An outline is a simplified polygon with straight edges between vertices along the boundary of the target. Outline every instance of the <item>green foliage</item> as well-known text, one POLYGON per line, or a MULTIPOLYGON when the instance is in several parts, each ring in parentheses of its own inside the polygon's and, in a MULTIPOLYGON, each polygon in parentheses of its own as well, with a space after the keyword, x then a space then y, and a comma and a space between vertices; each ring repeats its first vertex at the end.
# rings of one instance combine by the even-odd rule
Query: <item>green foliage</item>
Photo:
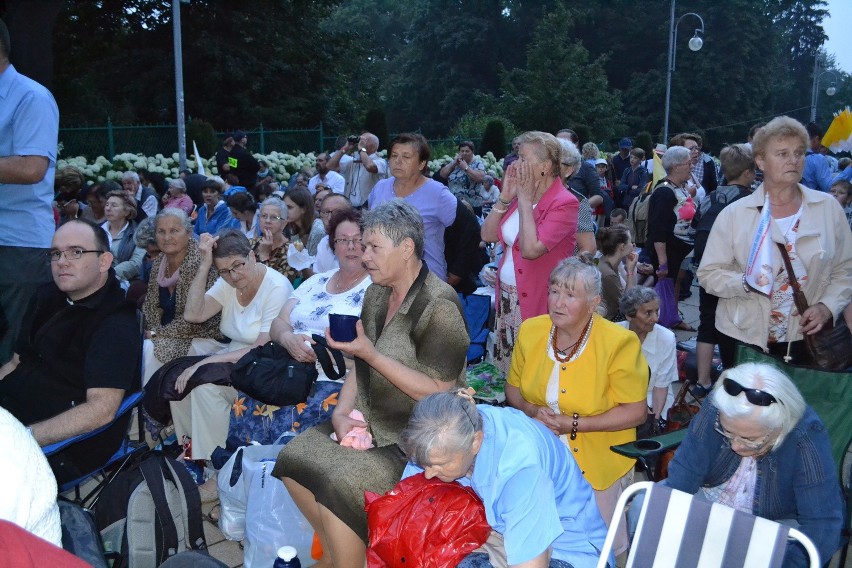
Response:
POLYGON ((471 111, 460 118, 453 128, 450 131, 450 136, 456 143, 462 140, 467 139, 473 140, 477 145, 477 153, 489 151, 480 147, 486 142, 483 139, 488 125, 493 122, 498 122, 503 126, 504 137, 509 137, 513 138, 519 133, 513 124, 507 119, 496 114, 471 111))
POLYGON ((364 130, 375 134, 379 140, 379 149, 386 148, 389 142, 390 142, 385 113, 382 109, 374 108, 367 112, 364 123, 364 130))
POLYGON ((504 157, 507 152, 507 147, 505 127, 502 121, 498 120, 490 120, 487 124, 482 137, 480 152, 483 153, 490 151, 499 159, 504 157))
POLYGON ((202 156, 209 156, 214 154, 219 148, 219 143, 212 124, 206 121, 198 119, 191 119, 186 126, 187 154, 193 153, 192 145, 193 141, 197 144, 199 152, 202 156))
POLYGON ((640 131, 633 139, 633 143, 634 147, 644 149, 646 156, 650 157, 652 151, 654 147, 654 143, 651 134, 647 131, 640 131))

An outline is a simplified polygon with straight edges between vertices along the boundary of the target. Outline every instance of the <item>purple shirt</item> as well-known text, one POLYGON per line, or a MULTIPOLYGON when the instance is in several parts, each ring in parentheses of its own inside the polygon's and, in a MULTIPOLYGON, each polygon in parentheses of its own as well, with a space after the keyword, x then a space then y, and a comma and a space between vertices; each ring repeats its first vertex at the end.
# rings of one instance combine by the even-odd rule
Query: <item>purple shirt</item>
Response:
MULTIPOLYGON (((423 219, 425 235, 424 252, 424 259, 429 270, 445 282, 447 278, 446 260, 444 254, 444 233, 446 228, 454 222, 457 204, 456 198, 446 186, 432 179, 428 179, 425 183, 412 194, 402 199, 416 209, 423 219)), ((369 198, 369 208, 373 209, 383 203, 397 198, 393 188, 395 177, 379 180, 373 188, 369 198)))

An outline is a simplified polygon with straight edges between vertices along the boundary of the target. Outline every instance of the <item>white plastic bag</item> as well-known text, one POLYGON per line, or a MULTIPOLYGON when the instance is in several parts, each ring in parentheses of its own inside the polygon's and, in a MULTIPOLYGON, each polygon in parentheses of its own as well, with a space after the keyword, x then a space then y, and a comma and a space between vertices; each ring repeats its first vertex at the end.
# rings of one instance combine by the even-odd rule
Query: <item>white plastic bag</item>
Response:
POLYGON ((273 565, 279 547, 287 545, 295 547, 303 567, 312 566, 314 562, 311 557, 311 548, 314 533, 313 529, 294 503, 282 481, 271 474, 275 464, 275 458, 256 461, 250 461, 243 458, 243 474, 248 491, 244 564, 246 568, 267 568, 273 565))
POLYGON ((245 475, 240 474, 233 480, 231 479, 235 464, 239 464, 238 471, 242 466, 244 448, 239 448, 218 473, 217 481, 220 503, 219 527, 226 539, 238 541, 245 537, 245 521, 247 494, 247 490, 245 486, 245 475))
POLYGON ((287 251, 287 259, 290 266, 296 270, 303 270, 312 267, 315 261, 315 257, 310 255, 306 247, 300 249, 293 243, 289 243, 287 251))

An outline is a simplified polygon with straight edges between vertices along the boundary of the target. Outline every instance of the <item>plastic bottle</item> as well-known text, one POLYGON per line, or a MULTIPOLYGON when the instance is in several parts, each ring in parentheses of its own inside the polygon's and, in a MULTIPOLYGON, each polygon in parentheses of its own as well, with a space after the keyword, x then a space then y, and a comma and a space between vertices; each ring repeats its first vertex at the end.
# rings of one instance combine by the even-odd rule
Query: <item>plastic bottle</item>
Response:
POLYGON ((297 550, 291 546, 284 546, 279 548, 277 554, 278 556, 273 565, 273 568, 301 568, 301 563, 297 555, 297 550))

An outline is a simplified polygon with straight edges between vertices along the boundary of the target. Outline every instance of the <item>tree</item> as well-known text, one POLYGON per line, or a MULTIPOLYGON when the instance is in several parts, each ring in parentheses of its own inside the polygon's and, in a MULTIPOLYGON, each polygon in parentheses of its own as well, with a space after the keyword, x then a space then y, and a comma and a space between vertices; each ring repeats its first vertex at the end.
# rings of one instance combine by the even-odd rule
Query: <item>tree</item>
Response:
POLYGON ((479 150, 481 154, 491 151, 496 158, 501 159, 506 155, 507 151, 506 134, 503 122, 499 120, 492 120, 487 123, 483 134, 481 145, 479 150))
POLYGON ((383 110, 378 108, 372 108, 367 113, 364 122, 364 130, 372 133, 378 137, 379 141, 379 148, 386 148, 390 141, 385 114, 383 110))
POLYGON ((10 56, 11 62, 19 72, 35 80, 49 89, 53 87, 53 49, 52 35, 56 19, 64 4, 64 0, 45 0, 39 3, 23 0, 7 0, 0 4, 0 12, 9 30, 10 40, 12 48, 10 56))

